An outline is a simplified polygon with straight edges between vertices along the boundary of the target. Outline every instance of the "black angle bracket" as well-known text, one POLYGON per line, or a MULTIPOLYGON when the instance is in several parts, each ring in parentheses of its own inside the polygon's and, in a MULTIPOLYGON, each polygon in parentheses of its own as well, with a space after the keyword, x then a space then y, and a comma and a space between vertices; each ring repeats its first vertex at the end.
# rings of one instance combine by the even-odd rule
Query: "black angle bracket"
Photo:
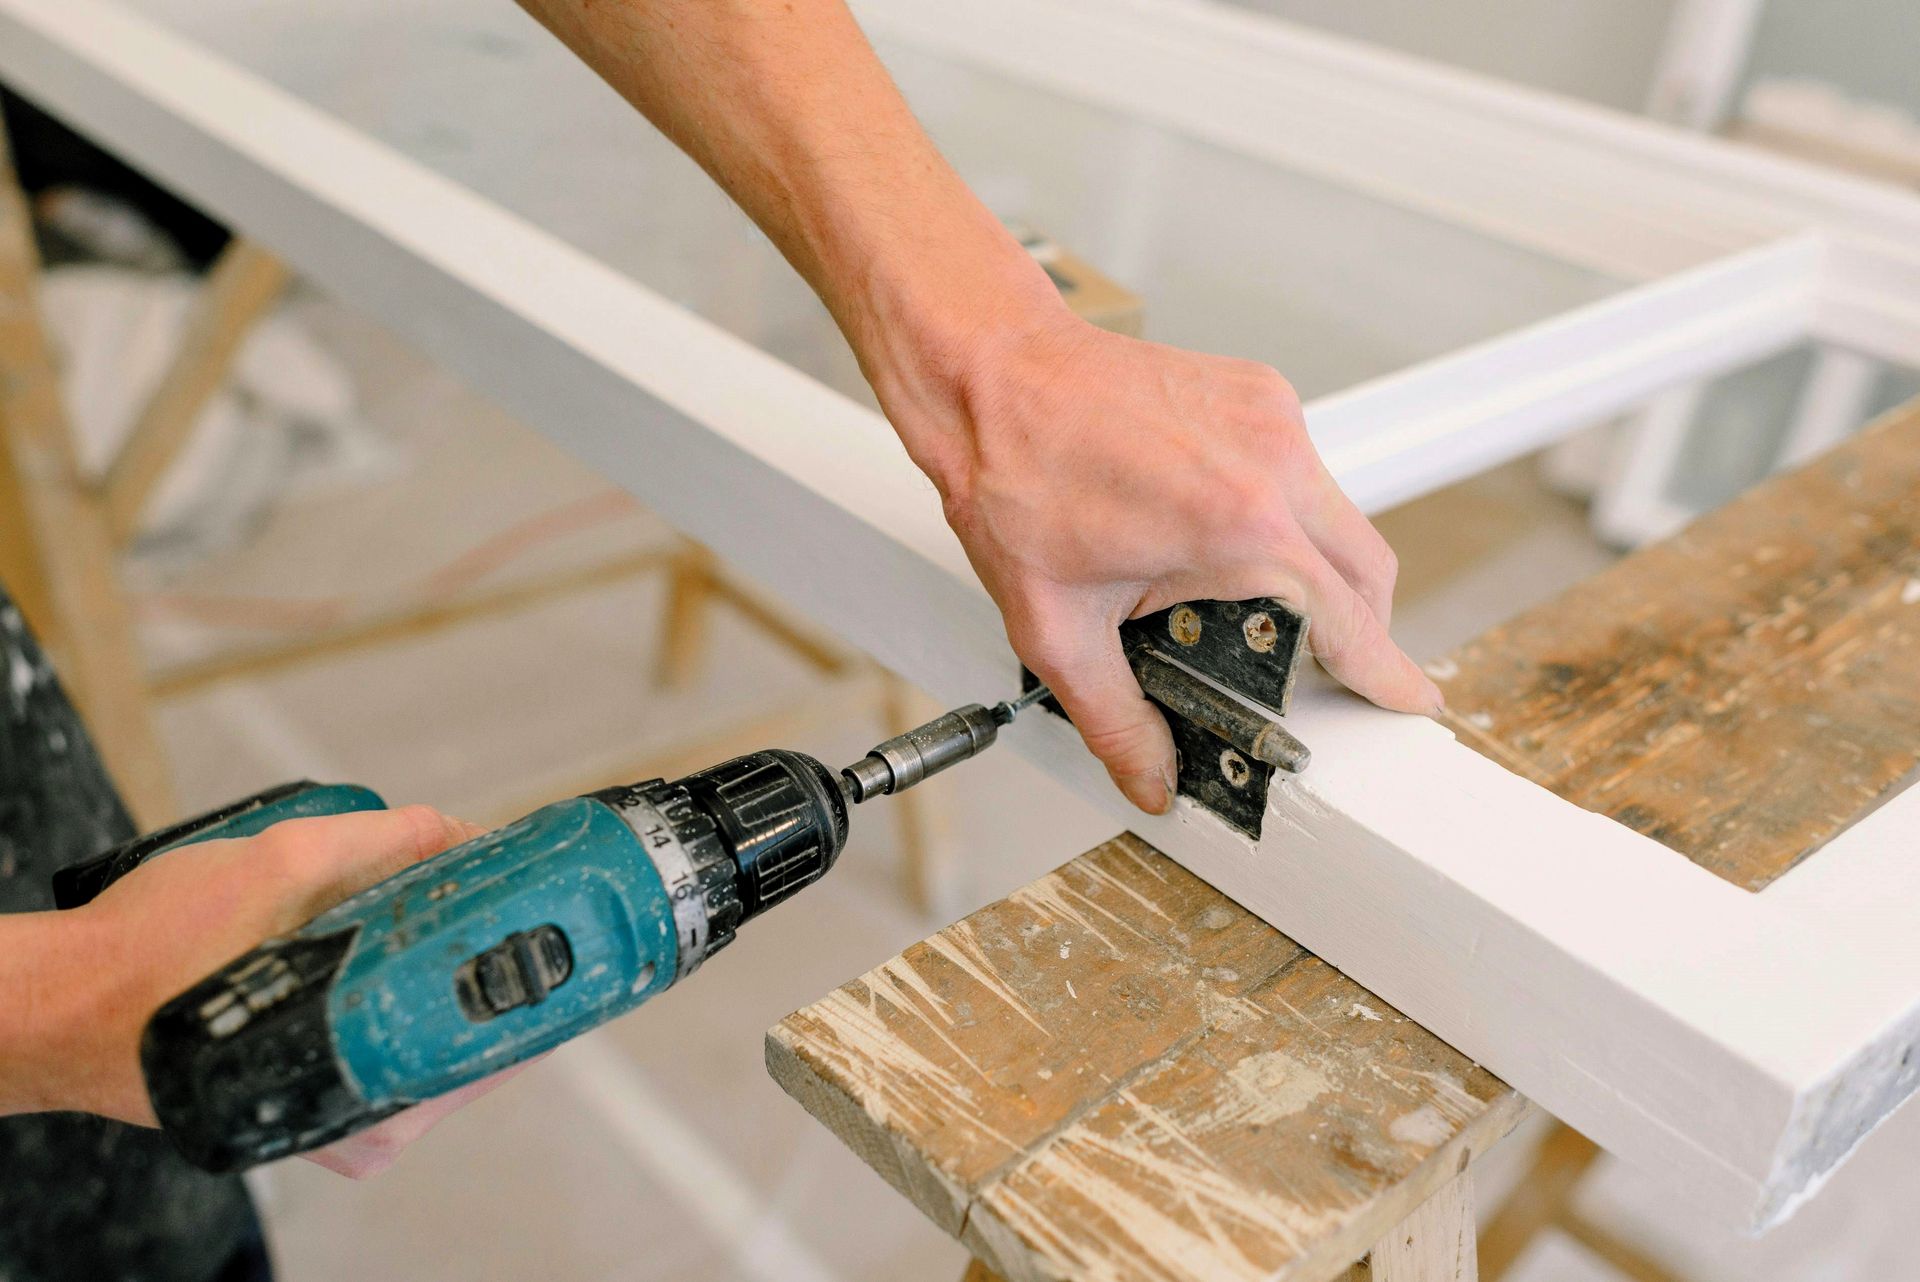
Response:
MULTIPOLYGON (((1311 754, 1278 720, 1288 709, 1298 669, 1305 661, 1309 620, 1278 597, 1240 601, 1192 601, 1121 624, 1122 645, 1145 694, 1165 712, 1178 753, 1177 791, 1255 839, 1260 836, 1270 785, 1277 769, 1295 775, 1306 768, 1311 754)), ((1062 711, 1050 698, 1044 704, 1056 714, 1062 711)), ((1024 674, 1029 689, 1035 678, 1024 674)))

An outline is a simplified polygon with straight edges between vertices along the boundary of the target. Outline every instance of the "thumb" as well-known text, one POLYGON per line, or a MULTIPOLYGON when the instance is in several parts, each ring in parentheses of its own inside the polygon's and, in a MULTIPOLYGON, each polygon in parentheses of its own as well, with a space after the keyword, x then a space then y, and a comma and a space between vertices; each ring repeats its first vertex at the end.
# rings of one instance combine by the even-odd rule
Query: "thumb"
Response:
POLYGON ((1095 621, 1079 623, 1065 646, 1039 645, 1026 662, 1049 687, 1093 754, 1100 758, 1116 786, 1137 808, 1154 815, 1168 811, 1176 787, 1173 739, 1162 713, 1144 697, 1123 652, 1116 625, 1095 621))
POLYGON ((284 927, 297 926, 335 904, 378 883, 412 865, 485 831, 422 804, 391 810, 358 812, 283 821, 261 835, 273 848, 282 872, 295 885, 282 902, 291 918, 284 927))

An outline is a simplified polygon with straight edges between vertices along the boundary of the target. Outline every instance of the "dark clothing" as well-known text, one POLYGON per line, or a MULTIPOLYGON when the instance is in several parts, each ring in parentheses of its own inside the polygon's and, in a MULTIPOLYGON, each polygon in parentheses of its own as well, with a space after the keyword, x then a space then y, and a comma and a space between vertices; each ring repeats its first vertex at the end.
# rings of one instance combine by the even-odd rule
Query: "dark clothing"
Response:
MULTIPOLYGON (((33 103, 0 87, 0 116, 4 119, 19 184, 30 197, 59 187, 79 187, 114 197, 141 211, 152 224, 169 236, 191 266, 206 268, 231 239, 227 229, 38 108, 33 103)), ((73 259, 72 247, 43 240, 40 246, 43 259, 52 264, 73 259)))
MULTIPOLYGON (((234 1282, 268 1276, 257 1223, 240 1179, 207 1175, 180 1160, 159 1132, 77 1113, 0 1117, 0 1282, 83 1279, 87 1282, 234 1282)), ((83 727, 10 600, 0 588, 0 913, 51 909, 50 876, 54 870, 125 840, 135 831, 83 727)))

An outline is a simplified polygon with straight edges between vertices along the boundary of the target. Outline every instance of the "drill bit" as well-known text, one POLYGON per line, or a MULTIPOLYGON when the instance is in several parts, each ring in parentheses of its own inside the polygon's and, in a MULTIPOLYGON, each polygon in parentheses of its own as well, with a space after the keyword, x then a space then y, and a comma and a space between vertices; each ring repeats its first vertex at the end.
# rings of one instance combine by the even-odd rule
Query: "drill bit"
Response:
POLYGON ((1050 696, 1050 688, 1041 682, 1012 700, 1001 701, 990 710, 997 725, 1004 726, 1011 724, 1019 712, 1050 696))

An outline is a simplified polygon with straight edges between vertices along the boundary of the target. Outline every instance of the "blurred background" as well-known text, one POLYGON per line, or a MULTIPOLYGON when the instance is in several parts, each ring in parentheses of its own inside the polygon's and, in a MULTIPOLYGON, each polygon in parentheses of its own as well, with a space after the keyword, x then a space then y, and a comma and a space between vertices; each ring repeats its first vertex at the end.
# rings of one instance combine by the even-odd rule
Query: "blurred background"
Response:
MULTIPOLYGON (((795 618, 774 592, 739 575, 376 325, 258 262, 231 372, 125 518, 123 567, 179 808, 191 813, 290 777, 354 780, 485 823, 602 782, 689 768, 764 740, 848 759, 928 702, 795 618)), ((294 1161, 255 1176, 283 1277, 869 1279, 958 1276, 965 1256, 771 1083, 760 1062, 766 1026, 952 919, 1110 836, 1112 823, 1014 758, 996 758, 930 786, 905 818, 860 829, 833 880, 744 935, 702 975, 451 1119, 375 1183, 355 1184, 294 1161)), ((1160 339, 1266 359, 1312 397, 1603 295, 1618 283, 1181 140, 1118 134, 1110 120, 1050 110, 1036 92, 881 42, 917 109, 997 212, 1107 285, 1105 320, 1160 339), (1179 203, 1145 197, 1137 170, 1098 158, 1146 146, 1153 186, 1190 193, 1179 203)), ((135 6, 458 176, 846 392, 871 400, 825 314, 725 200, 509 4, 426 0, 396 41, 385 5, 144 1, 135 6), (589 118, 598 154, 564 169, 533 159, 589 118), (515 95, 468 93, 481 79, 538 86, 544 114, 529 120, 515 95)), ((1920 7, 1907 0, 1242 0, 1272 17, 1905 186, 1920 186, 1920 7)), ((1384 514, 1379 523, 1403 559, 1394 632, 1427 661, 1920 390, 1914 373, 1810 348, 1791 352, 1671 401, 1649 447, 1647 423, 1615 423, 1384 514), (1834 408, 1813 425, 1798 411, 1816 385, 1834 408)), ((84 465, 107 476, 186 332, 203 275, 229 245, 225 229, 13 97, 3 106, 48 263, 42 296, 84 465)), ((1920 1122, 1910 1109, 1880 1130, 1811 1210, 1760 1243, 1717 1237, 1610 1167, 1583 1192, 1586 1213, 1698 1282, 1920 1277, 1910 1218, 1920 1207, 1920 1122)), ((1549 1235, 1515 1270, 1523 1282, 1583 1282, 1616 1276, 1572 1240, 1549 1235)), ((1524 1135, 1491 1159, 1483 1206, 1524 1157, 1524 1135)))

